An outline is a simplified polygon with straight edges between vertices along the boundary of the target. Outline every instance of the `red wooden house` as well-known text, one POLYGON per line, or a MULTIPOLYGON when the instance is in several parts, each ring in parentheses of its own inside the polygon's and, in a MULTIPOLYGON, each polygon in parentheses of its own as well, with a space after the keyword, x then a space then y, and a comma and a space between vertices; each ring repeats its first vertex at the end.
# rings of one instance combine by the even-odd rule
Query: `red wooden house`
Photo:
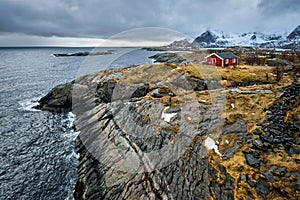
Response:
POLYGON ((238 64, 238 56, 230 52, 222 52, 220 53, 213 53, 205 57, 207 65, 208 64, 218 66, 223 66, 221 67, 228 66, 233 66, 238 64))

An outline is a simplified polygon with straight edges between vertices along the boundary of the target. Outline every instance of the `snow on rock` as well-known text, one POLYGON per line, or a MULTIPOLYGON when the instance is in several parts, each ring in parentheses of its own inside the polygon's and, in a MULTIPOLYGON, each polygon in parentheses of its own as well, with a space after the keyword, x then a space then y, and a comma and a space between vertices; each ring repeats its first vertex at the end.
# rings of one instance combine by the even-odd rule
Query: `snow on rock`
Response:
POLYGON ((170 122, 170 121, 173 117, 177 115, 177 113, 165 113, 163 112, 161 117, 162 117, 164 121, 169 122, 170 122))
POLYGON ((220 156, 221 156, 223 155, 219 152, 218 147, 216 144, 216 143, 212 138, 208 137, 207 137, 204 142, 205 147, 209 150, 213 150, 212 149, 220 156))
POLYGON ((268 48, 281 47, 290 44, 294 42, 300 42, 300 27, 299 25, 288 37, 287 34, 280 33, 272 34, 266 34, 258 32, 250 32, 241 34, 239 33, 226 33, 222 31, 216 30, 211 31, 207 31, 203 33, 194 40, 193 43, 196 46, 204 47, 208 48, 219 47, 227 48, 225 47, 238 46, 259 47, 268 48))
POLYGON ((232 102, 231 104, 231 108, 234 109, 235 107, 235 106, 232 102))

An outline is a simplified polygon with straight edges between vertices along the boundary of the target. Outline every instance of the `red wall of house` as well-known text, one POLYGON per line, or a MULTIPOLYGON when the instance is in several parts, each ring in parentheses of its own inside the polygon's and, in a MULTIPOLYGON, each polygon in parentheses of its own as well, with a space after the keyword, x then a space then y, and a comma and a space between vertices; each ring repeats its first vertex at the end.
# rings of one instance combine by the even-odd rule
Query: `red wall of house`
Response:
MULTIPOLYGON (((216 59, 216 64, 214 65, 218 66, 222 66, 222 59, 221 59, 218 57, 214 55, 211 56, 207 58, 207 62, 208 64, 212 64, 212 60, 215 59, 216 59)), ((228 64, 225 64, 226 62, 225 63, 226 58, 225 60, 224 58, 224 66, 229 66, 236 65, 238 64, 238 60, 236 57, 236 63, 233 63, 233 59, 231 58, 230 57, 228 64)))
POLYGON ((208 64, 212 64, 212 60, 215 59, 216 59, 216 64, 214 65, 218 66, 222 66, 222 60, 218 57, 214 55, 211 56, 207 58, 207 62, 208 64))
POLYGON ((233 58, 230 58, 229 60, 229 64, 227 65, 225 63, 225 59, 224 62, 224 66, 229 66, 237 65, 238 64, 238 60, 236 57, 236 61, 237 62, 233 63, 233 58))

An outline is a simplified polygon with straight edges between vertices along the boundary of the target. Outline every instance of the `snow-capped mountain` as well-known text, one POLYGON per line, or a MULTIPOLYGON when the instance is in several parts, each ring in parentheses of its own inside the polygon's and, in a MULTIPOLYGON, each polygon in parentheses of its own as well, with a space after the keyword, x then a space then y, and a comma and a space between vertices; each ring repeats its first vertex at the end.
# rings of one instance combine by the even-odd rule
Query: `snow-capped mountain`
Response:
POLYGON ((227 47, 238 46, 268 48, 294 48, 299 46, 300 38, 300 26, 299 26, 291 32, 288 36, 283 34, 282 35, 274 34, 267 34, 256 32, 250 32, 241 34, 225 33, 221 31, 207 31, 203 33, 199 36, 193 41, 193 45, 200 47, 227 47))
POLYGON ((295 40, 299 41, 300 39, 300 25, 294 29, 287 37, 287 39, 291 40, 295 40))

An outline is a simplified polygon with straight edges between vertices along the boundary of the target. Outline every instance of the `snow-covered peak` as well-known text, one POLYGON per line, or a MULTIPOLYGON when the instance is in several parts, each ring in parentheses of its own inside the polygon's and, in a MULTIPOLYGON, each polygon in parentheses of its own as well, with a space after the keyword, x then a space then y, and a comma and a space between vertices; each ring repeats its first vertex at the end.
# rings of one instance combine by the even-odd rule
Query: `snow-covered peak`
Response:
POLYGON ((198 46, 209 47, 219 47, 240 46, 248 46, 259 47, 262 45, 274 46, 275 45, 280 41, 284 39, 282 35, 270 34, 265 34, 257 32, 251 32, 240 34, 230 33, 226 33, 222 31, 206 31, 194 40, 194 44, 198 44, 198 46))
POLYGON ((280 47, 284 47, 294 43, 300 41, 300 25, 295 29, 287 37, 287 34, 266 34, 258 32, 251 32, 239 34, 235 33, 226 33, 222 31, 213 30, 206 31, 199 36, 194 40, 193 44, 202 47, 226 47, 239 46, 258 47, 269 48, 280 47))
POLYGON ((287 37, 288 39, 293 40, 300 40, 300 25, 294 29, 287 37))

